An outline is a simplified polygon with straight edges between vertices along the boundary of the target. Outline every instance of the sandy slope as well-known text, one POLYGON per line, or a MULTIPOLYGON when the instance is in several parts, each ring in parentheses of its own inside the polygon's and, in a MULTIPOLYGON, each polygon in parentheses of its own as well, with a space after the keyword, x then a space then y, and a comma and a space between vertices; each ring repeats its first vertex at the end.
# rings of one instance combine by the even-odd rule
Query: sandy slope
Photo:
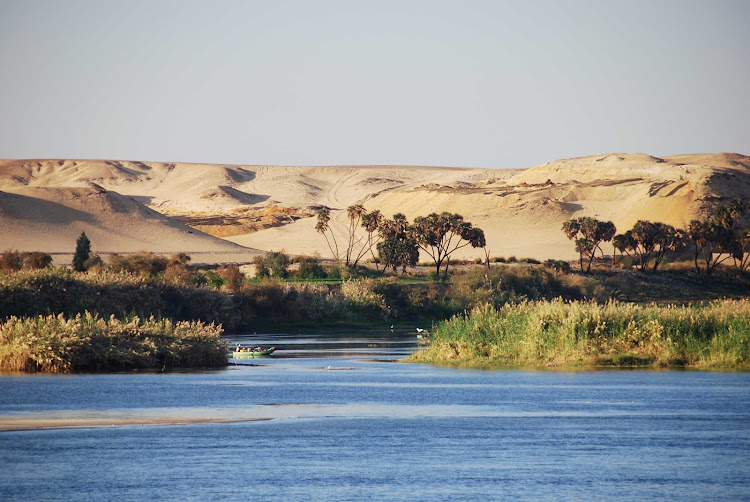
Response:
MULTIPOLYGON (((364 202, 368 209, 379 209, 389 216, 400 211, 410 218, 434 212, 446 211, 457 212, 484 230, 492 255, 544 258, 576 258, 573 246, 560 230, 562 223, 568 218, 588 216, 614 221, 620 231, 628 230, 638 219, 661 221, 683 228, 692 218, 700 216, 716 201, 733 197, 750 198, 750 157, 733 154, 683 155, 661 159, 641 154, 611 154, 556 161, 515 173, 508 177, 491 181, 486 171, 475 177, 472 185, 459 184, 439 178, 435 181, 447 186, 402 186, 373 195, 364 202)), ((322 237, 314 235, 314 223, 308 220, 283 227, 231 238, 234 242, 266 249, 284 249, 295 254, 315 249, 325 255, 329 255, 322 237)), ((345 238, 344 214, 338 213, 334 227, 340 243, 345 238)), ((482 252, 469 247, 460 251, 456 256, 479 257, 482 252)))
MULTIPOLYGON (((0 190, 39 199, 39 204, 25 198, 25 205, 57 203, 80 213, 36 209, 30 224, 17 212, 0 215, 0 230, 16 228, 15 233, 6 233, 6 247, 59 248, 84 223, 108 246, 172 251, 181 245, 214 252, 232 244, 160 222, 170 230, 156 230, 155 215, 139 204, 124 219, 113 216, 120 213, 81 197, 42 195, 41 187, 88 187, 92 182, 134 203, 141 203, 163 214, 183 217, 187 215, 213 217, 241 208, 262 208, 270 205, 332 208, 333 227, 341 244, 345 233, 345 207, 359 202, 388 216, 401 211, 410 218, 440 211, 457 212, 484 229, 492 256, 575 258, 573 247, 559 229, 565 219, 586 215, 614 221, 621 232, 641 218, 683 226, 720 200, 736 197, 750 198, 750 157, 734 154, 695 154, 658 158, 643 154, 607 154, 560 160, 522 171, 396 166, 330 166, 318 167, 244 166, 118 161, 50 160, 0 161, 0 190)), ((329 255, 324 239, 314 231, 314 218, 305 218, 283 226, 229 237, 227 241, 259 249, 282 249, 297 254, 318 252, 325 257, 329 255)), ((461 256, 478 257, 482 251, 466 248, 461 256)))
POLYGON ((86 188, 56 188, 20 187, 11 192, 0 192, 0 232, 4 247, 22 250, 42 250, 53 253, 72 253, 77 238, 83 230, 91 240, 93 251, 97 253, 151 251, 165 253, 184 251, 200 253, 232 253, 252 256, 253 251, 208 235, 176 222, 127 197, 95 186, 86 188))

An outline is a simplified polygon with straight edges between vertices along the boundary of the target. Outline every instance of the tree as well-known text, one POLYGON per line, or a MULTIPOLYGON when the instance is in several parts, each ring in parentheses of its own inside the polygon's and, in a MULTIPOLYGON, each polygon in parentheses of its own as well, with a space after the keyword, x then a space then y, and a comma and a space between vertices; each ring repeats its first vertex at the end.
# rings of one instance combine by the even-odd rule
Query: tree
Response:
POLYGON ((379 240, 376 233, 383 220, 381 213, 377 210, 368 213, 362 205, 351 205, 347 210, 347 215, 349 219, 347 248, 345 254, 345 265, 348 266, 356 267, 359 261, 369 252, 374 257, 373 248, 379 240), (357 234, 360 227, 364 229, 365 235, 357 234))
POLYGON ((716 222, 720 225, 726 234, 724 235, 725 241, 722 247, 722 251, 731 254, 736 268, 741 271, 746 270, 750 264, 750 229, 746 228, 746 224, 750 213, 750 206, 748 202, 738 199, 734 199, 729 202, 720 206, 716 209, 715 218, 716 222))
POLYGON ((750 265, 750 229, 745 227, 750 209, 747 202, 743 202, 737 198, 728 203, 718 206, 713 215, 704 220, 691 220, 686 235, 693 245, 694 263, 697 272, 701 271, 700 261, 704 263, 706 275, 710 275, 717 266, 731 258, 739 270, 746 270, 750 265))
POLYGON ((86 261, 89 259, 91 251, 91 245, 90 241, 84 232, 82 232, 76 242, 76 248, 73 260, 73 269, 80 272, 86 270, 86 261))
POLYGON ((334 232, 330 229, 330 210, 324 206, 317 213, 317 218, 316 231, 323 235, 332 254, 332 256, 336 261, 340 261, 340 256, 338 247, 334 232), (328 236, 329 232, 331 237, 330 241, 328 236))
POLYGON ((419 258, 419 247, 415 239, 413 238, 411 228, 406 217, 401 213, 396 213, 392 220, 384 219, 381 223, 378 230, 380 240, 377 244, 377 249, 385 271, 391 266, 395 272, 400 266, 404 273, 407 267, 416 265, 419 258))
POLYGON ((377 270, 377 261, 375 257, 373 249, 380 240, 380 236, 378 230, 384 219, 379 210, 374 210, 370 212, 363 214, 361 224, 367 234, 367 239, 363 245, 361 250, 355 259, 354 265, 369 252, 375 261, 376 268, 377 270))
POLYGON ((287 278, 289 275, 289 269, 290 261, 289 256, 282 251, 272 251, 264 255, 256 256, 253 261, 256 267, 256 277, 267 277, 272 276, 278 278, 287 278))
POLYGON ((590 271, 597 250, 604 255, 601 245, 602 242, 611 241, 615 235, 616 231, 615 225, 610 221, 603 222, 591 217, 582 217, 575 219, 571 219, 564 222, 562 229, 570 241, 575 239, 575 248, 579 255, 579 260, 581 271, 584 271, 584 257, 588 261, 586 271, 590 271))
POLYGON ((357 244, 361 242, 364 238, 363 236, 357 236, 357 229, 359 228, 363 215, 367 213, 365 209, 362 205, 358 204, 347 207, 347 215, 349 219, 348 232, 348 240, 345 255, 345 264, 347 267, 351 265, 354 260, 354 249, 357 244))
POLYGON ((623 253, 628 255, 639 266, 640 270, 647 270, 651 262, 653 265, 651 270, 656 271, 666 255, 666 251, 674 251, 684 243, 684 232, 664 223, 639 220, 634 225, 632 229, 623 234, 619 234, 613 238, 613 245, 623 253))
POLYGON ((486 246, 484 233, 479 227, 473 227, 471 223, 464 221, 462 215, 445 212, 440 214, 432 213, 426 217, 419 217, 415 219, 412 232, 415 240, 421 249, 431 257, 436 267, 436 276, 439 276, 444 261, 446 265, 444 271, 446 278, 451 254, 457 250, 469 245, 475 248, 486 246))

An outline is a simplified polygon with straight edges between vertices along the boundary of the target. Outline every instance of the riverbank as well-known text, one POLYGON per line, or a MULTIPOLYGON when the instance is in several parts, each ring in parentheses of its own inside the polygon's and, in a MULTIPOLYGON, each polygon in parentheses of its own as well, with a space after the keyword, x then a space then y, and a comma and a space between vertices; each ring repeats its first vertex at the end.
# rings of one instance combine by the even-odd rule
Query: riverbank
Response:
POLYGON ((613 301, 603 304, 576 301, 568 303, 557 300, 508 304, 496 309, 489 305, 474 308, 470 313, 456 316, 437 325, 429 340, 429 347, 405 359, 411 362, 457 366, 494 368, 499 367, 623 367, 721 369, 750 369, 750 300, 718 300, 706 304, 687 306, 667 306, 626 304, 613 301))
POLYGON ((106 319, 88 312, 68 319, 63 315, 38 316, 26 318, 12 317, 0 324, 0 371, 63 373, 87 371, 117 371, 139 369, 218 367, 227 365, 227 350, 220 338, 222 331, 220 326, 198 322, 178 322, 152 318, 143 321, 137 317, 122 321, 112 317, 106 319))

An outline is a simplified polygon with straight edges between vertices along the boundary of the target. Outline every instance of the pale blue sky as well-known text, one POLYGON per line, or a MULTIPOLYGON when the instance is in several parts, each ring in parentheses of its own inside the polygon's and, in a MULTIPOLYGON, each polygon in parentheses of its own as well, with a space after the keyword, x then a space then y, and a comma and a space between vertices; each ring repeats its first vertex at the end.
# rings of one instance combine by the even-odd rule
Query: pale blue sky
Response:
POLYGON ((750 1, 384 1, 44 1, 0 0, 0 158, 97 158, 259 164, 407 164, 513 168, 527 167, 560 158, 611 152, 644 152, 656 155, 728 151, 750 154, 750 1))

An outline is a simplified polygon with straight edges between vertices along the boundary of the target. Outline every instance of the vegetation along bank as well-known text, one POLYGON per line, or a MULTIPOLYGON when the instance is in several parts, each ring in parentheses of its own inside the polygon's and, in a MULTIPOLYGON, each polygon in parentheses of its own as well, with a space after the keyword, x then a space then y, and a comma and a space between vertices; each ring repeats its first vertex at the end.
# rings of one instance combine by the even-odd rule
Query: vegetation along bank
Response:
POLYGON ((487 304, 438 324, 432 334, 428 348, 411 356, 407 361, 459 366, 482 367, 526 366, 538 367, 601 366, 669 367, 750 369, 750 299, 738 300, 719 300, 696 306, 665 306, 628 304, 612 301, 602 304, 587 301, 566 303, 561 300, 509 303, 497 309, 487 304))

